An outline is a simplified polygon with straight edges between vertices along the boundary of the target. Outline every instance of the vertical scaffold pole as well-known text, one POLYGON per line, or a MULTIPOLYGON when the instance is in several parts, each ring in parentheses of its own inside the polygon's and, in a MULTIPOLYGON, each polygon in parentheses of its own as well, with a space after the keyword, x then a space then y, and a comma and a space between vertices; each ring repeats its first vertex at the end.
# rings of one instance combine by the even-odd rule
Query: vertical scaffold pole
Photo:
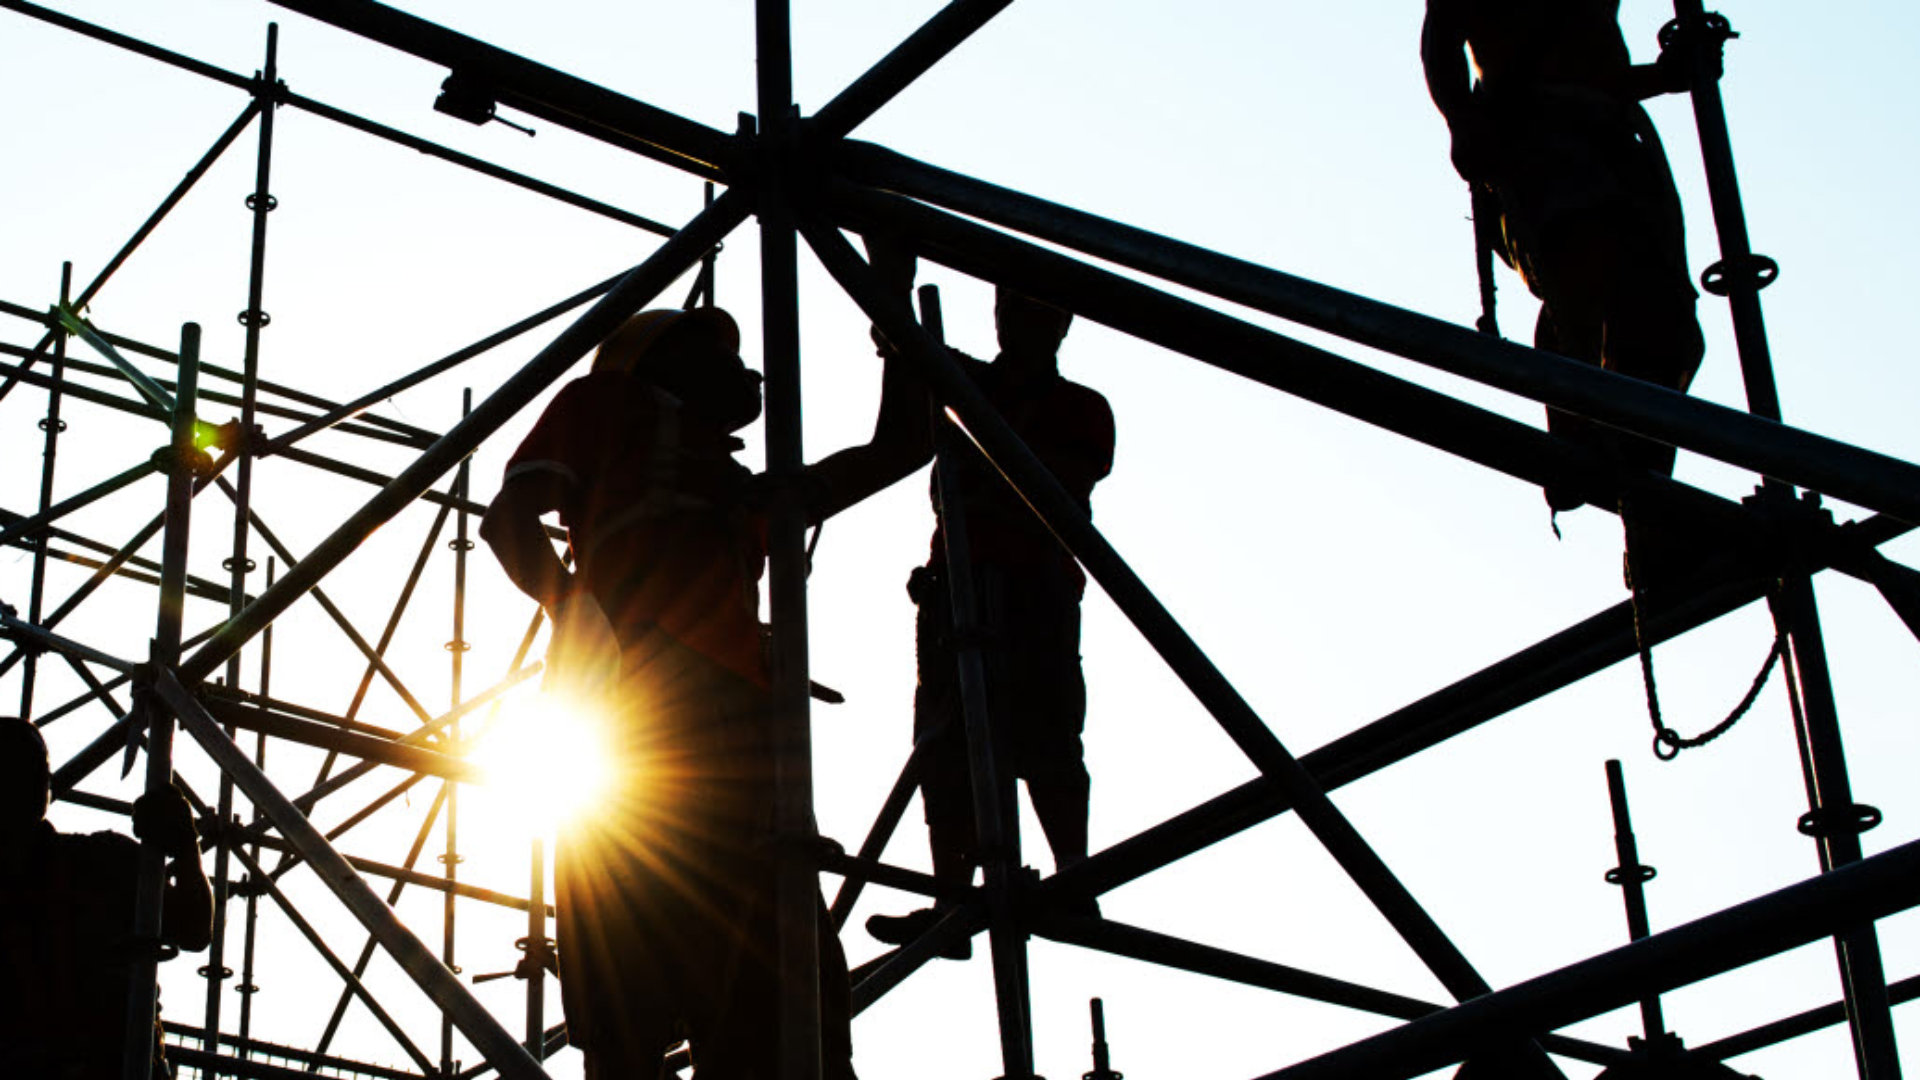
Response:
POLYGON ((791 202, 791 160, 799 134, 792 93, 790 8, 787 0, 758 0, 755 11, 761 181, 758 212, 761 264, 763 355, 766 395, 766 463, 780 493, 769 523, 769 583, 775 748, 777 976, 780 989, 777 1036, 779 1080, 818 1080, 822 1073, 817 894, 812 791, 804 513, 794 494, 803 463, 796 227, 791 202))
MULTIPOLYGON (((930 403, 935 443, 935 485, 939 524, 945 549, 950 613, 956 656, 975 822, 990 912, 989 937, 995 982, 1004 1079, 1028 1080, 1034 1072, 1025 929, 1015 921, 1011 896, 1020 864, 1018 825, 1012 774, 1002 775, 993 739, 985 669, 980 647, 983 600, 975 581, 965 509, 960 500, 959 453, 963 454, 937 404, 930 403)), ((922 322, 935 340, 945 340, 937 287, 928 284, 919 289, 922 322)))
MULTIPOLYGON (((1691 95, 1722 258, 1703 274, 1703 285, 1729 300, 1749 411, 1776 422, 1783 419, 1758 292, 1779 272, 1773 261, 1752 252, 1719 85, 1696 59, 1691 95)), ((1784 576, 1772 604, 1775 620, 1792 640, 1792 657, 1806 700, 1800 734, 1812 806, 1802 828, 1817 839, 1823 872, 1860 860, 1862 819, 1853 802, 1816 600, 1810 579, 1802 573, 1784 576)), ((1844 996, 1860 1076, 1865 1080, 1896 1080, 1901 1074, 1882 960, 1874 927, 1868 924, 1846 931, 1835 938, 1844 996)), ((1676 0, 1673 30, 1699 52, 1732 34, 1723 17, 1705 13, 1702 0, 1676 0)), ((1769 478, 1763 482, 1763 493, 1776 500, 1794 497, 1786 484, 1769 478)))
MULTIPOLYGON (((237 1055, 243 1061, 249 1060, 253 997, 260 989, 255 981, 258 921, 258 901, 264 885, 254 880, 246 895, 241 981, 236 991, 241 995, 237 1055)), ((264 700, 270 696, 272 629, 271 624, 262 631, 259 658, 258 692, 264 700)), ((256 734, 255 765, 264 771, 266 763, 266 738, 264 734, 256 734)), ((276 577, 276 560, 269 554, 266 567, 266 583, 270 588, 276 577)), ((257 839, 250 847, 250 862, 259 866, 259 845, 257 839)), ((256 807, 250 832, 257 837, 262 815, 256 807)))
MULTIPOLYGON (((52 504, 59 433, 66 427, 60 415, 65 364, 66 333, 56 331, 53 335, 51 377, 46 416, 39 422, 43 432, 43 461, 37 514, 46 514, 52 504)), ((36 626, 40 623, 44 598, 47 555, 47 534, 43 531, 34 537, 28 621, 36 626)), ((29 651, 24 656, 19 717, 32 720, 34 691, 37 673, 37 656, 29 651)), ((62 310, 69 304, 72 280, 72 264, 69 260, 62 265, 59 301, 62 310)))
MULTIPOLYGON (((1622 888, 1630 940, 1639 941, 1650 935, 1650 924, 1643 886, 1655 876, 1653 868, 1639 863, 1636 839, 1632 830, 1621 762, 1609 759, 1605 764, 1614 826, 1617 866, 1606 875, 1607 881, 1622 888)), ((1666 1033, 1659 994, 1649 994, 1640 1001, 1644 1037, 1650 1041, 1666 1033)))
MULTIPOLYGON (((470 455, 461 459, 454 483, 454 497, 457 501, 455 537, 447 544, 454 554, 454 574, 452 639, 445 645, 451 656, 450 708, 457 708, 462 701, 463 664, 464 654, 470 647, 464 636, 467 555, 474 545, 469 535, 468 514, 465 501, 468 495, 471 459, 470 455)), ((443 941, 442 960, 456 975, 460 970, 456 963, 456 895, 453 887, 458 877, 457 867, 464 859, 458 852, 458 784, 448 783, 446 791, 446 848, 440 857, 448 884, 443 903, 443 941)), ((453 1017, 443 1012, 441 1031, 441 1068, 444 1075, 453 1075, 456 1069, 453 1057, 453 1017)), ((460 745, 460 726, 457 717, 447 730, 450 745, 460 745)), ((472 412, 472 389, 463 389, 462 412, 463 419, 472 412)))
POLYGON ((525 952, 527 976, 526 1021, 526 1043, 528 1052, 537 1062, 545 1059, 545 1029, 544 1018, 546 965, 551 952, 547 942, 545 886, 545 851, 544 838, 536 836, 531 845, 531 855, 527 935, 525 952))
MULTIPOLYGON (((249 514, 254 453, 253 438, 258 388, 260 333, 269 320, 263 308, 267 216, 276 205, 269 189, 277 82, 277 23, 268 24, 264 65, 256 77, 254 93, 260 119, 254 192, 245 200, 252 216, 252 226, 247 307, 238 316, 245 329, 239 442, 231 449, 237 454, 232 552, 224 564, 229 573, 230 614, 237 614, 245 605, 245 579, 255 566, 249 556, 249 514)), ((203 1025, 216 1050, 222 1017, 224 981, 231 976, 225 955, 229 869, 231 861, 226 828, 233 816, 234 788, 232 777, 222 774, 219 788, 213 881, 214 919, 207 963, 200 971, 207 980, 203 1025)), ((237 652, 227 663, 226 682, 237 690, 241 682, 241 655, 237 652)), ((207 1080, 217 1080, 218 1072, 209 1071, 207 1080)))
MULTIPOLYGON (((152 662, 161 669, 171 669, 180 659, 190 518, 194 479, 191 467, 199 360, 200 326, 188 322, 181 330, 179 377, 172 419, 157 629, 152 649, 152 662)), ((125 1036, 124 1080, 150 1080, 152 1044, 155 1037, 156 973, 160 940, 165 868, 162 851, 152 839, 141 844, 133 930, 125 1036)), ((172 782, 173 715, 147 687, 140 695, 148 723, 146 794, 154 797, 167 790, 172 782)))

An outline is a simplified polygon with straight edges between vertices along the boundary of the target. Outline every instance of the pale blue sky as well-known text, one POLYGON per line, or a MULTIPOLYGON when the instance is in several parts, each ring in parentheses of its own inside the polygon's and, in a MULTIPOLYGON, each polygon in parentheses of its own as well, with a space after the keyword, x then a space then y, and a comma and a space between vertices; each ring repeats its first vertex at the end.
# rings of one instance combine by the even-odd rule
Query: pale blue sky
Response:
MULTIPOLYGON (((1301 754, 1620 600, 1617 521, 1593 509, 1563 517, 1557 543, 1536 490, 1083 322, 1063 350, 1063 370, 1108 394, 1120 425, 1116 473, 1095 494, 1096 520, 1290 748, 1301 754)), ((1022 0, 855 134, 936 163, 1438 316, 1467 323, 1476 305, 1466 199, 1420 75, 1417 0, 1348 4, 1022 0)), ((1637 673, 1623 666, 1341 792, 1338 801, 1495 986, 1552 969, 1623 941, 1601 760, 1625 759, 1658 929, 1804 878, 1817 864, 1792 820, 1805 807, 1778 679, 1734 734, 1669 766, 1653 762, 1637 673)), ((1913 204, 1916 13, 1888 0, 1847 5, 1845 18, 1804 5, 1728 0, 1727 103, 1755 245, 1784 266, 1764 302, 1790 422, 1914 460, 1911 270, 1920 221, 1913 204)), ((644 258, 654 239, 285 109, 278 118, 263 373, 344 399, 644 258)), ((241 94, 8 13, 0 13, 0 299, 39 308, 51 303, 62 258, 87 280, 245 104, 241 94)), ((497 125, 478 130, 429 111, 442 71, 253 0, 60 1, 56 8, 242 73, 258 68, 266 22, 281 23, 281 73, 293 90, 672 223, 699 208, 699 182, 543 125, 532 139, 497 125)), ((916 478, 830 525, 812 578, 816 676, 851 699, 815 713, 822 831, 856 844, 905 754, 913 669, 906 571, 923 559, 930 518, 916 478)), ((1040 943, 1033 950, 1039 1070, 1057 1079, 1087 1070, 1086 997, 1106 996, 1116 1067, 1135 1077, 1245 1078, 1380 1029, 1375 1018, 1040 943)), ((1107 897, 1110 917, 1437 1001, 1443 994, 1292 818, 1260 828, 1107 897)), ((403 8, 725 130, 754 103, 751 4, 415 2, 403 8)), ((1094 846, 1109 845, 1252 776, 1252 770, 1098 594, 1086 605, 1094 846)), ((205 325, 209 358, 237 365, 254 158, 249 133, 93 305, 100 325, 165 345, 189 318, 205 325)), ((1914 837, 1915 641, 1864 585, 1821 581, 1857 797, 1887 810, 1870 851, 1914 837)), ((936 964, 856 1022, 857 1063, 867 1077, 977 1078, 998 1075, 987 964, 936 964)), ((803 255, 809 454, 865 437, 876 388, 863 319, 803 255)), ((796 97, 811 111, 939 7, 931 1, 814 0, 795 4, 796 97)), ((1669 1021, 1700 1043, 1838 997, 1830 949, 1816 947, 1671 996, 1669 1021)), ((1711 724, 1742 691, 1770 641, 1765 613, 1750 609, 1659 651, 1669 720, 1689 731, 1711 724)), ((344 709, 358 662, 308 604, 276 636, 275 694, 344 709)), ((371 489, 270 461, 260 469, 259 509, 297 552, 311 547, 371 489)), ((308 1044, 335 992, 330 977, 279 929, 257 1003, 262 1038, 308 1044)), ((363 627, 377 629, 431 517, 415 508, 381 531, 326 586, 363 627)), ((63 494, 146 456, 159 427, 73 403, 60 459, 63 494)), ((444 702, 451 562, 441 553, 396 647, 411 684, 429 702, 444 702)), ((469 692, 498 677, 529 611, 484 557, 474 565, 469 692)), ((551 336, 548 330, 396 400, 392 413, 438 429, 551 336)), ((1652 106, 1683 190, 1695 270, 1716 256, 1688 107, 1671 98, 1652 106)), ((36 496, 40 394, 21 389, 0 404, 0 443, 11 457, 0 505, 25 510, 36 496)), ((109 589, 67 626, 103 647, 134 655, 151 629, 151 594, 109 589)), ((1770 1078, 1842 1075, 1851 1054, 1832 1030, 1735 1063, 1770 1078)), ((982 355, 992 350, 987 291, 939 268, 951 340, 982 355)), ((1726 311, 1709 297, 1700 308, 1710 350, 1695 393, 1741 405, 1726 311)), ((1536 406, 1344 344, 1335 351, 1538 424, 1536 406)), ((516 920, 463 908, 467 971, 510 967, 516 920)), ((722 255, 719 301, 756 326, 755 246, 749 225, 722 255)), ((160 505, 151 481, 73 523, 114 544, 160 505)), ((428 799, 419 793, 349 849, 397 861, 428 799)), ((511 892, 524 890, 523 850, 471 850, 470 877, 511 892)), ((438 1044, 418 997, 388 964, 373 972, 423 1046, 438 1044)), ((1641 61, 1670 10, 1654 0, 1625 0, 1621 24, 1641 61)), ((1882 925, 1892 977, 1920 967, 1920 925, 1903 916, 1882 925)), ((216 577, 230 515, 206 500, 194 569, 216 577)), ((1732 497, 1754 478, 1683 454, 1679 476, 1732 497)), ((341 1049, 396 1064, 403 1055, 357 1010, 341 1049)), ((184 962, 166 970, 168 1014, 197 1020, 199 982, 184 962)), ((360 937, 309 877, 288 880, 352 953, 360 937)), ((1502 273, 1502 328, 1528 338, 1533 306, 1518 280, 1502 273)), ((329 435, 312 445, 391 472, 405 456, 329 435)), ((474 492, 488 497, 521 423, 476 457, 474 492)), ((103 717, 85 712, 50 729, 57 751, 84 743, 103 717)), ((909 866, 926 860, 915 810, 887 856, 909 866)), ((414 893, 401 912, 437 942, 439 898, 414 893)), ((27 562, 0 557, 0 600, 24 602, 27 562)), ((1577 1029, 1614 1042, 1637 1029, 1624 1011, 1577 1029)), ((310 777, 313 761, 288 749, 275 772, 290 788, 310 777)), ((377 692, 365 715, 396 726, 408 721, 392 695, 377 692)), ((516 1026, 517 984, 480 990, 516 1026)), ((911 901, 872 889, 855 920, 911 901)), ((31 346, 31 326, 6 318, 0 340, 31 346)), ((879 949, 855 927, 846 938, 856 963, 879 949)), ((43 702, 64 701, 73 679, 53 674, 43 702)), ((211 772, 189 754, 188 775, 211 789, 211 772)), ((102 827, 65 807, 63 825, 102 827)))

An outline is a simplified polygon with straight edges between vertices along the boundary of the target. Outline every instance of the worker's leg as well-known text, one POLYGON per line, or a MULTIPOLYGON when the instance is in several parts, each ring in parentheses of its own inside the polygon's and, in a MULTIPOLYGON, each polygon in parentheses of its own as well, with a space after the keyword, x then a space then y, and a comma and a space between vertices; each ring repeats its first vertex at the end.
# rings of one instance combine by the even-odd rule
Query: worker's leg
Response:
MULTIPOLYGON (((952 623, 944 578, 923 568, 915 572, 908 589, 917 605, 916 635, 919 678, 914 701, 914 732, 920 755, 919 780, 935 877, 944 884, 961 888, 971 885, 978 860, 964 728, 961 716, 956 654, 952 646, 952 623)), ((918 937, 947 913, 938 904, 901 915, 874 915, 866 921, 867 933, 886 944, 903 945, 918 937)), ((970 941, 961 940, 942 952, 947 958, 964 959, 971 955, 970 941)))
POLYGON ((1014 688, 1008 730, 1014 770, 1027 781, 1028 793, 1052 852, 1057 870, 1084 861, 1088 852, 1089 775, 1085 767, 1082 738, 1086 709, 1086 692, 1080 654, 1080 587, 1061 573, 1043 573, 1020 581, 1009 590, 1010 680, 1014 688))

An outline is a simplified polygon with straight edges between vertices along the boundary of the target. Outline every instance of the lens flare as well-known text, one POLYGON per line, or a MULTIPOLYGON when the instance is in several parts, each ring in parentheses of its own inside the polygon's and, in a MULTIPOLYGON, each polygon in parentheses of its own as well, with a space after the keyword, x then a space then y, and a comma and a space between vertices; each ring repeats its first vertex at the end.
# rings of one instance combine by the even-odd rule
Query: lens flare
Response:
POLYGON ((468 758, 482 770, 485 797, 543 834, 565 828, 587 814, 608 795, 614 780, 612 750, 602 714, 565 694, 543 693, 504 711, 496 725, 475 741, 468 758))

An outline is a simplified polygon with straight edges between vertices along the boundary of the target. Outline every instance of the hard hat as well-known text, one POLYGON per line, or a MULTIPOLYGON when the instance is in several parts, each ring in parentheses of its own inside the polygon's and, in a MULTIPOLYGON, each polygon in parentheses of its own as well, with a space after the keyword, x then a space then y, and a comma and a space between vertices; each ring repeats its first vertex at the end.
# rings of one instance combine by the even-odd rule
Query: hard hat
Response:
POLYGON ((612 371, 635 372, 648 351, 663 338, 670 329, 677 327, 696 329, 709 334, 729 353, 737 353, 741 341, 739 327, 727 312, 717 307, 702 307, 689 310, 675 309, 654 309, 634 315, 605 340, 596 353, 592 365, 593 372, 612 371))

